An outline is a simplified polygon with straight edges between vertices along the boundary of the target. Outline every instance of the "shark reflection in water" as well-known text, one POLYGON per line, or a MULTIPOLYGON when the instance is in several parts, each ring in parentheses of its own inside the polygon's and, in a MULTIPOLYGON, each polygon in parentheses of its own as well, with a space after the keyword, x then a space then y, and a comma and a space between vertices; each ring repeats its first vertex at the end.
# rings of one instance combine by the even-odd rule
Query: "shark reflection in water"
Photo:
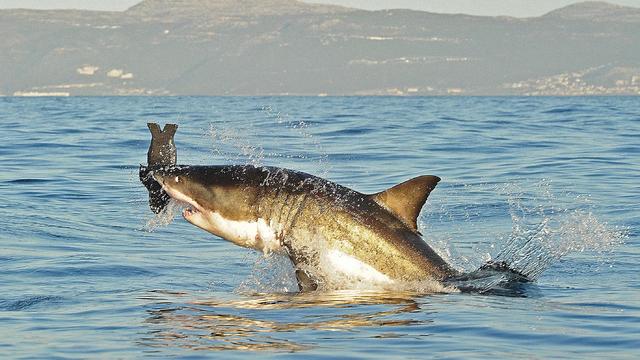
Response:
MULTIPOLYGON (((140 342, 145 346, 163 348, 184 348, 192 350, 229 350, 298 352, 315 347, 314 340, 306 337, 304 331, 338 332, 343 339, 345 332, 355 333, 364 328, 377 328, 375 337, 403 337, 415 335, 393 333, 393 328, 424 325, 432 322, 427 311, 415 301, 417 293, 409 293, 362 291, 337 291, 321 293, 280 294, 258 295, 238 300, 216 300, 212 299, 181 303, 160 301, 152 310, 148 310, 149 316, 145 322, 151 329, 140 342), (291 312, 297 312, 298 316, 291 316, 291 312), (292 331, 300 336, 291 336, 292 331), (390 332, 383 332, 386 327, 390 332)), ((160 300, 154 295, 144 299, 160 300)))

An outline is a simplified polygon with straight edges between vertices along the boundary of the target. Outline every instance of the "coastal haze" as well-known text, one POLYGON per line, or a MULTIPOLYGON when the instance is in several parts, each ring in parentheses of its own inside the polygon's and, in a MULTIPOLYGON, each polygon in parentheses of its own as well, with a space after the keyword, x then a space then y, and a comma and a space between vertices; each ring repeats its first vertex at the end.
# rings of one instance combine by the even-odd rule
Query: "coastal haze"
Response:
POLYGON ((574 4, 534 18, 488 17, 429 13, 411 10, 391 10, 371 11, 328 5, 309 4, 291 0, 146 0, 123 12, 67 10, 0 10, 0 95, 32 96, 37 95, 449 95, 587 95, 640 94, 640 9, 598 2, 574 4))

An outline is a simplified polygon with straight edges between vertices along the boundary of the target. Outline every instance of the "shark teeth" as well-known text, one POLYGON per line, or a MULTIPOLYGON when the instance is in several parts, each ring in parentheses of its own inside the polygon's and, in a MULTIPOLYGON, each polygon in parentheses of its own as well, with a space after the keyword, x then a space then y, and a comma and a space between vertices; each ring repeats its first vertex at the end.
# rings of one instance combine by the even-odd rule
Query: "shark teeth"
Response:
POLYGON ((188 207, 184 209, 182 213, 184 217, 188 217, 200 212, 196 209, 191 207, 188 207))

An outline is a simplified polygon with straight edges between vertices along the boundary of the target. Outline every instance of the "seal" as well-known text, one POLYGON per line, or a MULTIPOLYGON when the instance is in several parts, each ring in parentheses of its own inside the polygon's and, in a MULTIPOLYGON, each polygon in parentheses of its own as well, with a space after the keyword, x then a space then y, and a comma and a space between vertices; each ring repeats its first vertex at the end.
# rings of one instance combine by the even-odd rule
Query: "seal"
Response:
POLYGON ((147 154, 147 166, 140 164, 139 175, 140 180, 145 186, 149 193, 149 205, 151 210, 157 214, 163 211, 168 204, 171 198, 151 176, 152 170, 161 168, 167 166, 176 165, 177 161, 177 151, 174 140, 174 137, 177 131, 178 125, 174 124, 166 124, 162 130, 157 123, 147 123, 148 127, 152 135, 152 139, 147 154))

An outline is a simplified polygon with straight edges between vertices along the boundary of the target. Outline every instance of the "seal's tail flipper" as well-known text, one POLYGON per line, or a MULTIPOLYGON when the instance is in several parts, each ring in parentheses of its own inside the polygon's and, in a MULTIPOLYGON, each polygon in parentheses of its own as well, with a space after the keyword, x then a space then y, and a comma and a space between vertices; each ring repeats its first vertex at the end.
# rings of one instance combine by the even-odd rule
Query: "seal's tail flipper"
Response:
POLYGON ((148 123, 147 125, 152 135, 152 138, 154 138, 162 133, 162 131, 160 127, 157 123, 148 123))
POLYGON ((159 137, 168 137, 173 138, 177 130, 178 126, 177 124, 166 124, 162 130, 157 123, 147 123, 148 127, 152 135, 152 139, 159 139, 159 137))
POLYGON ((163 131, 157 123, 147 123, 148 127, 152 135, 152 139, 150 145, 147 156, 148 163, 147 166, 141 165, 139 173, 140 180, 148 190, 149 194, 149 204, 152 211, 157 214, 161 212, 169 203, 170 197, 152 177, 153 170, 160 167, 176 165, 177 161, 177 150, 173 139, 178 127, 176 124, 165 124, 163 131))
POLYGON ((178 126, 177 124, 165 124, 163 131, 164 135, 165 134, 173 139, 174 136, 177 130, 178 126))
POLYGON ((149 167, 175 165, 177 161, 177 150, 173 139, 178 127, 176 124, 166 124, 163 130, 160 130, 160 126, 155 123, 148 123, 149 129, 152 135, 152 139, 150 145, 147 156, 149 167))

